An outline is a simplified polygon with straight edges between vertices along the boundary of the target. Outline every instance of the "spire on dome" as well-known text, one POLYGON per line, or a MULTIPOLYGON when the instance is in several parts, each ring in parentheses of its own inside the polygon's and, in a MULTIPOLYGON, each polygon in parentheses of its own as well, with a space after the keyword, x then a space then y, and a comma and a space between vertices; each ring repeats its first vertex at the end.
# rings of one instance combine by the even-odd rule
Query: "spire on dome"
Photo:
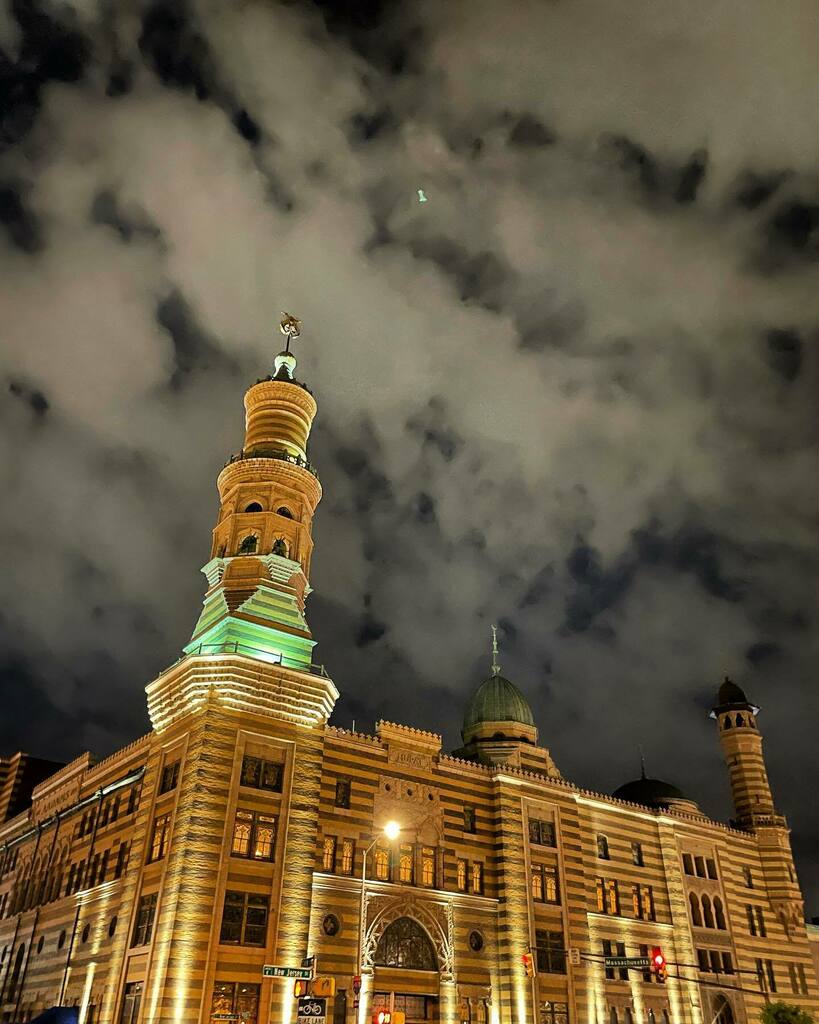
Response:
POLYGON ((491 667, 492 675, 496 677, 500 675, 500 666, 498 660, 497 625, 491 625, 492 637, 492 662, 491 667))
POLYGON ((291 341, 300 336, 301 330, 301 321, 291 314, 282 311, 282 319, 279 325, 280 332, 287 337, 286 348, 277 354, 274 361, 274 378, 292 380, 294 371, 297 364, 296 358, 290 350, 291 341))

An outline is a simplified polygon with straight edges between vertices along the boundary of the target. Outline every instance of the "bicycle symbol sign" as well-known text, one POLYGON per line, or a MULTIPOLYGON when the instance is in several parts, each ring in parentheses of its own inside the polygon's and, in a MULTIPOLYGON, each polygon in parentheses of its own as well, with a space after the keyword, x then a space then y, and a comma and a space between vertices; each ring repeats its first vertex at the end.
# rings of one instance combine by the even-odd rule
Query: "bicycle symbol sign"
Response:
POLYGON ((326 1016, 326 999, 320 998, 300 998, 298 1002, 297 1018, 298 1024, 323 1024, 326 1016))

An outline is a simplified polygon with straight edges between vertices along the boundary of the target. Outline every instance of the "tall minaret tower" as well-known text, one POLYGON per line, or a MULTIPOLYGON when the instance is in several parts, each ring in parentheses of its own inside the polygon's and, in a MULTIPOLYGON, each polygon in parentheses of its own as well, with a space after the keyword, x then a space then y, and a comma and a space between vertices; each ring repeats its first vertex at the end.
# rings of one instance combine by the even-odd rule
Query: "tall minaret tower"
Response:
POLYGON ((804 906, 794 867, 786 819, 775 808, 762 751, 762 738, 757 725, 758 707, 750 702, 741 688, 726 676, 719 690, 716 703, 711 713, 718 725, 720 741, 728 768, 737 828, 756 834, 766 889, 779 918, 788 934, 804 928, 804 906))
MULTIPOLYGON (((143 1016, 153 1024, 206 1023, 209 1019, 221 956, 218 920, 231 886, 242 888, 247 877, 270 894, 271 927, 267 927, 263 962, 292 965, 307 956, 326 725, 339 694, 331 678, 311 659, 314 641, 304 616, 312 549, 311 524, 322 490, 307 457, 307 441, 317 406, 306 386, 295 379, 296 360, 290 349, 301 325, 286 314, 280 326, 288 341, 275 360, 272 374, 248 388, 244 401, 246 415, 243 447, 227 461, 218 478, 219 512, 204 573, 208 582, 203 608, 183 656, 146 687, 153 732, 142 786, 148 797, 140 802, 133 848, 149 849, 158 806, 174 816, 167 855, 143 868, 161 894, 143 995, 143 1016), (279 833, 275 863, 263 875, 261 861, 248 876, 231 855, 236 810, 240 799, 274 817, 279 833), (163 769, 176 763, 179 783, 166 795, 160 790, 163 769)), ((290 1024, 294 1011, 292 988, 272 979, 261 980, 260 1018, 275 1024, 290 1024)), ((144 874, 141 867, 128 873, 122 906, 136 907, 144 874)), ((121 986, 113 986, 102 1020, 118 1020, 121 986)), ((120 965, 127 963, 129 925, 114 953, 120 965)))
POLYGON ((250 387, 244 398, 246 417, 244 447, 229 459, 217 480, 221 507, 212 540, 211 558, 202 569, 209 583, 203 609, 185 653, 235 652, 293 667, 309 666, 314 642, 303 614, 313 545, 311 531, 312 518, 322 493, 319 481, 307 458, 307 443, 317 404, 306 386, 293 378, 297 360, 290 350, 291 342, 300 335, 300 322, 286 313, 279 327, 287 338, 286 348, 275 357, 273 374, 250 387))
POLYGON ((726 677, 719 689, 716 704, 710 715, 718 722, 720 741, 729 771, 730 782, 737 823, 742 828, 753 827, 754 820, 760 816, 769 817, 774 813, 774 806, 762 751, 762 737, 757 727, 756 717, 760 709, 749 702, 742 689, 726 677))

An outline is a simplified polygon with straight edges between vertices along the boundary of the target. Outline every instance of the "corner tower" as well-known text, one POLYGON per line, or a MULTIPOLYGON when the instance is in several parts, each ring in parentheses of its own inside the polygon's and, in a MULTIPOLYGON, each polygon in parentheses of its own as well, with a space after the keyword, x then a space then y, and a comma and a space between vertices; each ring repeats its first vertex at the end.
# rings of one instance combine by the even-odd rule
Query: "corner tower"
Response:
POLYGON ((299 669, 311 665, 314 642, 304 615, 312 550, 312 519, 321 496, 320 482, 307 457, 307 444, 317 405, 306 385, 294 379, 296 360, 290 349, 291 340, 300 334, 299 321, 286 314, 279 328, 287 337, 287 347, 275 357, 274 373, 251 386, 245 396, 245 437, 241 451, 231 456, 217 479, 220 509, 212 540, 211 557, 202 570, 209 583, 202 610, 185 653, 234 652, 299 669))
POLYGON ((742 689, 726 676, 720 687, 711 716, 718 724, 720 741, 728 768, 737 827, 755 835, 759 851, 765 885, 775 912, 788 936, 804 931, 804 905, 795 871, 786 818, 776 810, 767 774, 762 748, 762 738, 756 721, 760 708, 748 700, 742 689))
POLYGON ((718 724, 720 742, 729 771, 730 783, 737 823, 742 828, 752 827, 758 817, 768 818, 774 814, 774 805, 762 751, 762 737, 758 730, 756 720, 759 708, 749 702, 743 690, 726 676, 719 689, 716 703, 710 715, 718 724))

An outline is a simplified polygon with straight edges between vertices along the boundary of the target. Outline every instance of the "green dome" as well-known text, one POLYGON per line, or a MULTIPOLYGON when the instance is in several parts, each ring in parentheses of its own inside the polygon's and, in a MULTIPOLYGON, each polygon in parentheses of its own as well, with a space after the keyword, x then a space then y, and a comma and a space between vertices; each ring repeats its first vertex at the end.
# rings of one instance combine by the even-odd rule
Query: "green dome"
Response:
POLYGON ((518 722, 530 727, 535 727, 533 713, 525 697, 513 683, 501 675, 492 675, 480 685, 467 707, 462 731, 466 732, 478 725, 491 722, 518 722))

